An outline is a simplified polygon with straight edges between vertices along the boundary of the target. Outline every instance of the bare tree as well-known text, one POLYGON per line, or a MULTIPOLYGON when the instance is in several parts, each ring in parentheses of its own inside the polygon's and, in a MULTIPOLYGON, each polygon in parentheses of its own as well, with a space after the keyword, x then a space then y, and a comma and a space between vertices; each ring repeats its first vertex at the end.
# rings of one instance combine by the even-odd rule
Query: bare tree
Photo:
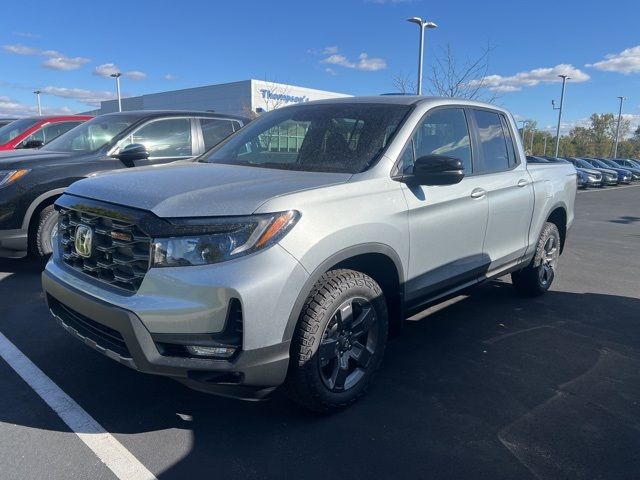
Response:
POLYGON ((493 48, 489 45, 483 48, 479 55, 475 58, 468 58, 461 62, 457 57, 448 43, 446 48, 442 48, 439 54, 435 56, 429 77, 429 90, 432 94, 442 96, 482 100, 491 102, 498 98, 497 94, 488 90, 486 80, 489 67, 489 58, 493 48))
POLYGON ((417 90, 416 82, 408 75, 402 74, 404 73, 399 73, 393 77, 392 81, 394 89, 398 92, 402 94, 415 94, 417 90))

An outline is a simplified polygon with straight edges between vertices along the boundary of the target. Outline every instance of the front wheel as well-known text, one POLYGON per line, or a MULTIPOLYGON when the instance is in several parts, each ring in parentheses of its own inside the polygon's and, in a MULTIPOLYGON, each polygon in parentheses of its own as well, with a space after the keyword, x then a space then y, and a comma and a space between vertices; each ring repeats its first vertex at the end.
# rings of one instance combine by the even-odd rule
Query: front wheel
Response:
POLYGON ((292 341, 291 362, 287 379, 287 391, 294 401, 313 411, 324 412, 335 410, 351 405, 365 393, 380 365, 385 349, 388 331, 388 317, 386 303, 381 288, 372 278, 360 272, 342 269, 327 272, 321 277, 308 297, 304 306, 292 341))
POLYGON ((58 222, 58 214, 53 205, 49 205, 40 212, 34 231, 34 236, 31 240, 31 252, 36 259, 43 262, 47 260, 53 251, 53 243, 57 234, 58 222))
POLYGON ((527 296, 536 296, 544 294, 550 287, 555 277, 555 273, 560 252, 560 237, 558 229, 555 224, 547 222, 544 226, 538 241, 535 256, 529 265, 523 269, 515 272, 511 276, 513 285, 520 294, 527 296))

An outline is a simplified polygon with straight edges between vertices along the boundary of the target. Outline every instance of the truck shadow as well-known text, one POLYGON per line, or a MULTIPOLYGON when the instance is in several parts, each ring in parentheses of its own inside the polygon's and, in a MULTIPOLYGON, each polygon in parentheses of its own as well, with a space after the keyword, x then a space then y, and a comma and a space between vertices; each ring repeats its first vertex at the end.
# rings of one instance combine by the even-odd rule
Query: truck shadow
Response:
MULTIPOLYGON (((391 341, 375 385, 361 402, 346 411, 327 416, 313 415, 299 408, 279 394, 266 403, 248 403, 195 393, 171 380, 138 374, 99 355, 70 337, 51 320, 40 297, 39 275, 32 271, 13 274, 0 282, 0 298, 13 300, 0 306, 0 331, 111 433, 122 434, 124 444, 161 479, 195 478, 204 474, 235 478, 445 478, 618 478, 640 470, 640 459, 626 453, 640 448, 640 414, 636 403, 640 395, 640 330, 637 325, 640 299, 590 293, 551 292, 537 299, 518 298, 507 283, 493 282, 426 312, 421 318, 408 321, 400 338, 391 341), (146 446, 125 436, 144 433, 146 446), (170 466, 157 472, 150 461, 170 466)), ((30 405, 16 406, 6 399, 0 402, 0 421, 40 429, 65 430, 65 426, 33 413, 30 405)))

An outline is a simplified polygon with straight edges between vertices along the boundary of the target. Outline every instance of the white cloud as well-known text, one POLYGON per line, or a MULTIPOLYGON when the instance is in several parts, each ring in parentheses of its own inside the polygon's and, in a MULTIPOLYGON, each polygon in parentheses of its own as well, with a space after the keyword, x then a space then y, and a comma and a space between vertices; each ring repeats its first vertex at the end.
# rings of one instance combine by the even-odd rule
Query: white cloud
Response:
POLYGON ((164 79, 168 81, 173 81, 177 79, 177 76, 176 76, 172 74, 168 73, 163 76, 164 79))
POLYGON ((585 65, 599 70, 622 73, 626 75, 634 73, 640 72, 640 45, 634 47, 628 48, 617 54, 609 54, 605 56, 605 59, 592 64, 585 65))
MULTIPOLYGON (((361 53, 356 61, 349 60, 346 56, 338 53, 334 53, 321 60, 321 63, 339 66, 346 68, 367 71, 375 71, 385 69, 387 66, 385 59, 374 57, 370 58, 367 53, 361 53)), ((337 52, 337 47, 335 51, 337 52)))
POLYGON ((470 86, 481 86, 495 92, 504 93, 519 91, 524 87, 530 87, 542 84, 556 83, 562 81, 557 75, 568 75, 573 83, 580 82, 584 82, 590 79, 589 75, 569 64, 560 64, 553 67, 545 68, 539 68, 524 72, 518 73, 512 76, 490 75, 478 80, 474 80, 470 82, 470 86))
POLYGON ((62 98, 72 99, 90 106, 99 106, 101 101, 112 100, 115 96, 114 92, 106 91, 96 91, 77 88, 72 88, 48 86, 40 90, 44 93, 62 98))
POLYGON ((26 38, 39 38, 42 36, 40 35, 29 32, 12 32, 13 35, 26 38))
POLYGON ((130 72, 125 72, 123 75, 128 78, 135 81, 144 80, 147 78, 147 74, 143 72, 139 71, 128 71, 130 72))
MULTIPOLYGON (((18 102, 6 96, 0 96, 0 115, 15 116, 22 116, 37 115, 37 108, 35 104, 29 105, 18 102)), ((51 108, 44 105, 42 110, 44 114, 70 114, 74 112, 67 106, 51 108)))
POLYGON ((330 55, 339 53, 338 52, 338 47, 336 46, 327 46, 329 47, 325 47, 322 51, 322 54, 330 55))
POLYGON ((135 81, 147 79, 147 74, 143 72, 139 71, 132 71, 124 72, 120 69, 113 63, 107 63, 97 66, 94 70, 94 75, 101 76, 107 78, 112 74, 120 72, 125 77, 135 81))
POLYGON ((55 50, 47 50, 40 53, 42 55, 50 58, 41 64, 46 68, 57 70, 66 71, 74 70, 91 61, 90 59, 83 57, 69 57, 55 50))
POLYGON ((37 55, 40 53, 38 49, 19 44, 10 44, 8 45, 3 45, 3 49, 8 52, 19 55, 37 55))
POLYGON ((65 71, 74 70, 91 61, 90 59, 83 57, 69 57, 55 50, 39 50, 39 49, 19 44, 12 45, 4 45, 3 48, 7 52, 19 55, 39 56, 48 57, 42 64, 43 67, 51 69, 65 71))

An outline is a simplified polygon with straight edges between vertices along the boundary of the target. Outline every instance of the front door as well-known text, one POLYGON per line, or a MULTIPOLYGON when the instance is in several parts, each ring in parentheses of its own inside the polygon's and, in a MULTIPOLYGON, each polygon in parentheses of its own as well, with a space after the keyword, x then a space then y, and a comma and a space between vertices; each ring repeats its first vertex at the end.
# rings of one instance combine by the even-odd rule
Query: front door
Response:
POLYGON ((475 175, 475 156, 472 150, 466 113, 462 107, 435 108, 425 115, 402 155, 402 167, 404 172, 410 172, 415 158, 430 154, 445 155, 460 159, 464 163, 465 177, 459 184, 443 186, 424 186, 404 184, 403 190, 408 206, 408 218, 410 229, 410 253, 408 279, 405 289, 406 300, 410 307, 419 305, 424 298, 434 296, 455 286, 474 281, 488 264, 482 250, 488 214, 488 205, 483 178, 475 175))

